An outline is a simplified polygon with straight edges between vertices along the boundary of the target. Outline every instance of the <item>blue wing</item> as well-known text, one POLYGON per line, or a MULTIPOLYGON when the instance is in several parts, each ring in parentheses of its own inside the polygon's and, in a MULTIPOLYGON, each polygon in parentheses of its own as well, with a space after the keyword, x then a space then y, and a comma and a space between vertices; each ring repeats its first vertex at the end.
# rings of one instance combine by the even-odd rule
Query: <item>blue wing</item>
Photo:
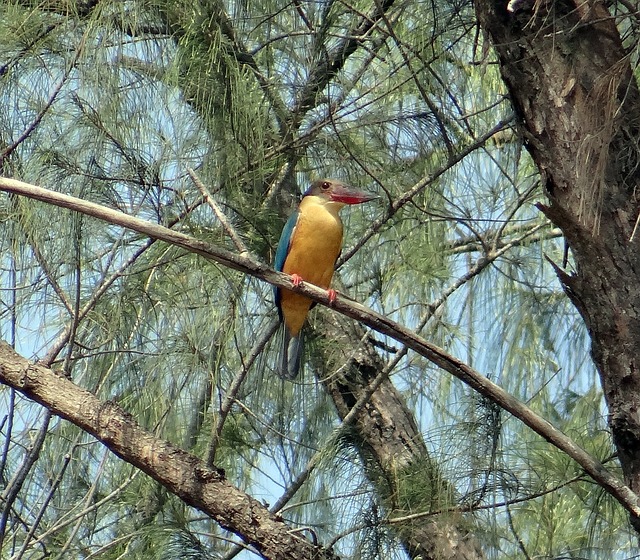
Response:
MULTIPOLYGON (((288 254, 290 245, 299 216, 299 212, 297 211, 290 216, 283 229, 281 235, 276 252, 274 262, 274 268, 278 271, 282 272, 286 258, 288 254)), ((280 318, 282 322, 282 315, 280 305, 280 291, 277 287, 274 290, 275 296, 275 300, 280 318)))

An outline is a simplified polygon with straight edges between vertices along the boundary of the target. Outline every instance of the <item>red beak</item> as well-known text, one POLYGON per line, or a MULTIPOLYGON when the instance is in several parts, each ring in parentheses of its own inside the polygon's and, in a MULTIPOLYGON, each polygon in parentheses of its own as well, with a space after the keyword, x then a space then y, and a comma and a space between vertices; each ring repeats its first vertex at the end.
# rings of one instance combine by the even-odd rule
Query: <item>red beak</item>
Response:
POLYGON ((343 185, 335 185, 330 192, 330 196, 331 200, 345 204, 359 204, 379 198, 378 196, 364 191, 359 190, 343 185))

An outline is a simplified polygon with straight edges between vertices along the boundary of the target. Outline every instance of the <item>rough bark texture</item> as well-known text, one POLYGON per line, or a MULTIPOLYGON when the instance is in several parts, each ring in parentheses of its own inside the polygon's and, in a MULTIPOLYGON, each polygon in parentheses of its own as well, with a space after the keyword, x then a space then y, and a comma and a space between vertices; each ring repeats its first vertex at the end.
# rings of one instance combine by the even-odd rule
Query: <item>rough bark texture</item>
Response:
MULTIPOLYGON (((564 288, 584 319, 592 340, 592 355, 599 372, 609 412, 609 424, 627 482, 636 493, 640 492, 640 312, 640 235, 632 236, 639 213, 637 194, 639 171, 638 137, 640 125, 640 98, 627 53, 624 48, 614 20, 600 1, 523 2, 515 13, 507 12, 507 1, 475 0, 479 23, 489 34, 498 56, 502 75, 520 118, 527 146, 543 177, 549 204, 540 208, 561 229, 572 252, 574 267, 570 273, 556 267, 564 288)), ((638 518, 633 518, 634 525, 639 529, 638 518)))
POLYGON ((167 441, 162 440, 145 431, 115 403, 99 401, 94 395, 42 365, 34 364, 20 356, 6 343, 0 341, 0 381, 9 385, 35 401, 46 405, 53 413, 72 422, 101 441, 114 453, 152 477, 188 504, 208 514, 223 527, 237 534, 264 558, 281 560, 320 559, 333 560, 337 558, 332 552, 311 543, 297 532, 291 532, 285 523, 261 504, 231 484, 221 471, 207 467, 205 463, 167 441))
MULTIPOLYGON (((378 496, 385 507, 385 514, 393 517, 416 513, 443 510, 456 507, 453 489, 444 478, 436 463, 431 460, 413 415, 406 405, 405 399, 387 377, 370 397, 354 422, 352 437, 365 466, 365 473, 376 488, 378 496)), ((327 314, 325 320, 328 327, 324 334, 332 341, 332 352, 322 361, 328 365, 328 371, 338 368, 339 374, 323 377, 322 382, 332 398, 340 417, 344 419, 367 390, 368 385, 384 370, 384 364, 369 343, 360 343, 365 332, 362 326, 334 314, 327 314)), ((473 533, 473 524, 457 514, 443 514, 426 517, 394 526, 397 535, 410 557, 425 560, 481 560, 484 555, 473 533)))

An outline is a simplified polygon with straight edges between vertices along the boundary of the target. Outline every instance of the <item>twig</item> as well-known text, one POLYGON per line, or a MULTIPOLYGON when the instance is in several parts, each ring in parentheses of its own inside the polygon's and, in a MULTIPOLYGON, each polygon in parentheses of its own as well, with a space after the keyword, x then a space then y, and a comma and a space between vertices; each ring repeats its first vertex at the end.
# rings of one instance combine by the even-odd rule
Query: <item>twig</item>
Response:
POLYGON ((142 471, 136 469, 132 472, 131 476, 127 476, 122 484, 101 499, 92 501, 91 505, 84 508, 67 519, 62 519, 42 533, 33 541, 32 546, 47 540, 46 539, 50 536, 61 530, 69 525, 95 511, 120 495, 125 488, 130 485, 142 471))
POLYGON ((583 473, 554 486, 529 495, 503 501, 477 505, 467 504, 463 504, 459 506, 435 509, 396 517, 389 517, 380 519, 374 523, 370 522, 365 522, 349 528, 338 534, 327 544, 327 548, 333 547, 342 539, 351 534, 373 526, 401 525, 405 523, 409 523, 431 517, 454 514, 460 514, 485 510, 493 510, 530 501, 555 492, 576 482, 585 480, 585 474, 583 473))
POLYGON ((501 121, 497 123, 494 127, 478 138, 471 144, 458 152, 452 157, 448 159, 446 163, 434 171, 429 175, 424 177, 399 197, 391 202, 386 212, 377 219, 373 221, 369 227, 359 239, 357 245, 346 250, 342 254, 336 265, 338 267, 351 258, 356 251, 363 245, 388 222, 389 218, 396 214, 403 206, 413 200, 413 198, 423 191, 438 178, 461 161, 471 153, 485 145, 486 141, 498 132, 505 128, 511 123, 514 118, 513 113, 501 121))
MULTIPOLYGON (((157 238, 150 238, 138 249, 116 270, 109 277, 104 277, 98 282, 98 286, 94 288, 91 296, 85 304, 79 314, 79 320, 84 319, 108 289, 120 278, 124 275, 125 271, 129 268, 148 250, 156 243, 157 238)), ((69 326, 58 337, 45 356, 41 361, 47 364, 53 363, 56 358, 68 341, 71 331, 69 326)), ((183 214, 191 212, 200 202, 184 210, 182 214, 170 222, 169 227, 179 222, 183 214)))
POLYGON ((36 436, 32 446, 27 453, 18 471, 6 487, 0 496, 0 502, 2 502, 2 513, 0 516, 0 553, 4 541, 6 526, 15 501, 31 469, 38 459, 48 432, 50 422, 52 418, 52 412, 46 408, 42 424, 36 436))
POLYGON ((82 39, 74 54, 73 58, 58 83, 54 86, 53 91, 49 98, 42 108, 18 138, 9 146, 0 153, 0 168, 2 168, 4 160, 21 144, 29 137, 40 123, 46 114, 51 108, 58 97, 64 86, 70 77, 73 70, 80 57, 86 40, 82 39))
POLYGON ((639 224, 640 226, 640 213, 639 213, 635 223, 634 226, 632 233, 629 239, 630 244, 634 240, 639 224))
POLYGON ((192 180, 202 194, 205 200, 216 216, 240 253, 241 254, 250 254, 246 246, 237 232, 225 215, 204 184, 192 168, 187 167, 187 171, 192 180))
POLYGON ((207 459, 207 465, 212 467, 215 460, 215 456, 225 422, 233 404, 236 400, 237 394, 247 374, 253 363, 261 353, 267 343, 276 331, 279 325, 279 320, 274 320, 265 331, 263 335, 255 344, 246 360, 241 367, 227 391, 225 398, 219 410, 219 416, 210 441, 207 459))
MULTIPOLYGON (((51 484, 51 486, 40 508, 33 521, 29 531, 25 537, 21 548, 17 554, 11 558, 19 559, 22 558, 28 547, 44 515, 60 484, 68 466, 72 458, 73 450, 69 453, 65 454, 62 464, 55 478, 51 484)), ((77 443, 75 443, 73 448, 77 447, 77 443)))

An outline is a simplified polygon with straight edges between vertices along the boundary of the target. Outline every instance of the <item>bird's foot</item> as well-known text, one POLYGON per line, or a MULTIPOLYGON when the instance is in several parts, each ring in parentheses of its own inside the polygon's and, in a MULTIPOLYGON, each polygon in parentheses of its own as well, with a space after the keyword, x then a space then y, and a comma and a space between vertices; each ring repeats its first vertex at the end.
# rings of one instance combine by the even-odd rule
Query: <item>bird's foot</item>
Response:
POLYGON ((329 289, 328 292, 329 304, 332 305, 335 303, 337 296, 337 292, 333 289, 329 289))
POLYGON ((300 286, 303 282, 303 278, 297 274, 292 274, 291 276, 291 280, 293 284, 294 287, 296 287, 300 286))

